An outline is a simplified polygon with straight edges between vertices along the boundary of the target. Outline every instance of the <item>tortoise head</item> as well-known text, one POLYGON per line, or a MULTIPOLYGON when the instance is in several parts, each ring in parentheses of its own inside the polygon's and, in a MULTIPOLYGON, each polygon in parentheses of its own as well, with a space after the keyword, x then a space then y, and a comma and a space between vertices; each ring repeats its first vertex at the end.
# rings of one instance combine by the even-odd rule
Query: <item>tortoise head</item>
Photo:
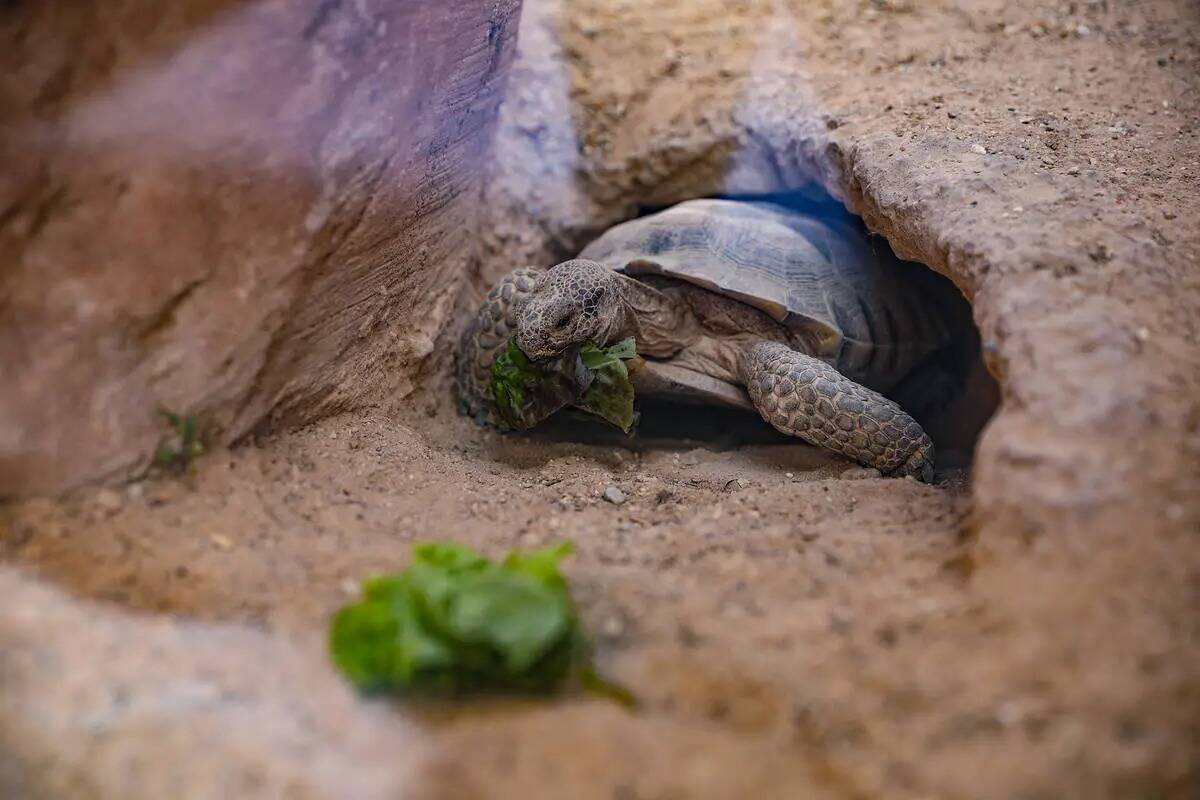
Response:
POLYGON ((612 271, 595 262, 584 259, 574 259, 554 266, 541 276, 522 305, 517 322, 517 344, 526 355, 535 360, 551 359, 571 347, 592 341, 603 347, 611 331, 615 330, 620 316, 621 298, 619 279, 612 271))

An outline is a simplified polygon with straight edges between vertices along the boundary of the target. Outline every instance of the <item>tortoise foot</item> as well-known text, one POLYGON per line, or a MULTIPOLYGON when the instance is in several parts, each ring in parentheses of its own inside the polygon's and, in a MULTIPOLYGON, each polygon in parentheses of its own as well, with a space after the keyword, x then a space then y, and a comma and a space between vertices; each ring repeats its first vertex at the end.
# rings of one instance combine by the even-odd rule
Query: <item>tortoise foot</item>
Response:
POLYGON ((765 342, 749 346, 741 357, 740 370, 749 394, 762 417, 780 431, 849 457, 886 475, 909 475, 926 482, 933 480, 933 443, 918 423, 891 400, 850 380, 828 364, 778 343, 765 342))

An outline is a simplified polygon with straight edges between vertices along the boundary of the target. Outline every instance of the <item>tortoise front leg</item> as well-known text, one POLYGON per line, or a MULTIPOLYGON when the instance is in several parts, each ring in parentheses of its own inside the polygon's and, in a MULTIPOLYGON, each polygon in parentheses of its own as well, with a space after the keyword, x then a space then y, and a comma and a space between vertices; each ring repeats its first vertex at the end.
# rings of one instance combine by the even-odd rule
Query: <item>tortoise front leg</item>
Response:
POLYGON ((507 274, 490 291, 461 337, 456 355, 456 383, 460 399, 465 411, 482 424, 491 421, 492 403, 490 388, 492 362, 516 330, 516 316, 520 303, 532 290, 541 270, 522 268, 507 274))
POLYGON ((885 474, 910 475, 927 482, 933 479, 933 444, 920 425, 891 400, 850 380, 828 364, 773 341, 750 345, 741 355, 739 369, 751 398, 762 417, 780 431, 850 457, 885 474))

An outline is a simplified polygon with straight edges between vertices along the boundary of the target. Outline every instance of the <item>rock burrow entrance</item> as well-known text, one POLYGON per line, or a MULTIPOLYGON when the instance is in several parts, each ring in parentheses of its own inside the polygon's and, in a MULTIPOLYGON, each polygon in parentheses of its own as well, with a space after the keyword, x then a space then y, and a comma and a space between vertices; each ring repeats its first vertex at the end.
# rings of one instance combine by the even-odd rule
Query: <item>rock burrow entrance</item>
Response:
MULTIPOLYGON (((948 279, 916 263, 896 261, 896 266, 947 306, 946 316, 953 332, 951 380, 944 398, 933 407, 913 408, 902 395, 892 397, 912 412, 935 442, 938 469, 968 467, 983 428, 999 406, 1000 394, 995 378, 986 369, 980 336, 967 301, 948 279)), ((775 430, 754 413, 725 408, 697 406, 656 397, 638 398, 639 424, 634 436, 625 437, 600 423, 590 422, 586 415, 558 415, 528 434, 540 440, 605 443, 633 448, 678 447, 688 442, 724 450, 746 444, 804 444, 775 430)), ((868 235, 861 221, 819 185, 811 184, 799 189, 763 194, 719 194, 712 197, 749 202, 771 202, 811 216, 836 221, 868 235)), ((633 218, 660 212, 670 205, 638 202, 633 218)), ((872 244, 886 261, 895 258, 885 238, 872 235, 872 244)), ((521 224, 531 227, 543 226, 547 221, 532 219, 521 224)), ((575 256, 574 249, 561 253, 563 259, 575 256)), ((920 393, 921 387, 909 386, 909 394, 920 393)))

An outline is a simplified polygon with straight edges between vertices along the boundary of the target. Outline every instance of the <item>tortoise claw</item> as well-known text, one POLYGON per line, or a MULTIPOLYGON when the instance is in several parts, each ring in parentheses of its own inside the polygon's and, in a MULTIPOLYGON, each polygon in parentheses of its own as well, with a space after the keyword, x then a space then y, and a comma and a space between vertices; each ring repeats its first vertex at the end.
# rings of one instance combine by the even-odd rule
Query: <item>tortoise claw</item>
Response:
POLYGON ((899 472, 903 475, 910 475, 924 483, 932 483, 934 478, 934 471, 932 445, 926 441, 908 460, 899 472))

